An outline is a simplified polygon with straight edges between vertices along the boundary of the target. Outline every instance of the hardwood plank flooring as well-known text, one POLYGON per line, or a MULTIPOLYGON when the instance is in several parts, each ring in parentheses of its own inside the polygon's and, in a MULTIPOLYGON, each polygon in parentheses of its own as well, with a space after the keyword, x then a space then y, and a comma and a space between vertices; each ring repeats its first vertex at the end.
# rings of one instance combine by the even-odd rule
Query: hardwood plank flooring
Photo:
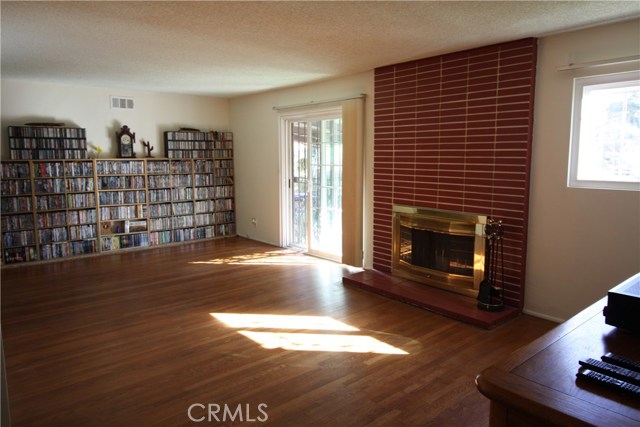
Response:
POLYGON ((480 371, 554 327, 554 323, 524 315, 489 331, 357 289, 342 286, 341 279, 349 270, 344 266, 241 238, 233 238, 54 263, 2 269, 2 325, 12 426, 291 426, 488 426, 489 402, 475 389, 474 378, 480 371), (209 313, 285 315, 285 324, 259 323, 266 319, 237 316, 253 324, 229 326, 209 313), (361 353, 360 339, 384 344, 408 354, 361 353), (294 346, 314 346, 315 351, 283 349, 274 344, 261 345, 246 336, 252 334, 294 346), (316 325, 328 318, 358 329, 341 331, 334 325, 316 325), (296 316, 315 316, 313 325, 296 316), (206 418, 209 405, 214 412, 216 417, 206 418))

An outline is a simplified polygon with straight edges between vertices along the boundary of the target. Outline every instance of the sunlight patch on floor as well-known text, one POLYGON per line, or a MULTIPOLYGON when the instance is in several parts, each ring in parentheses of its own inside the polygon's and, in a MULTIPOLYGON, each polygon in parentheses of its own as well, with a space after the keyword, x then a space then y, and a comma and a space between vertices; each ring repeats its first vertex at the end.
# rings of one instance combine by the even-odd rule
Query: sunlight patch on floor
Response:
POLYGON ((360 330, 359 329, 340 321, 327 316, 276 315, 267 314, 222 313, 210 313, 211 316, 231 328, 236 329, 238 333, 252 340, 266 349, 274 349, 279 348, 294 351, 319 351, 405 355, 410 353, 367 335, 357 335, 348 333, 360 330), (317 331, 319 330, 344 333, 319 333, 297 332, 302 330, 307 331, 312 330, 317 331), (270 331, 256 331, 247 329, 270 329, 270 331))
POLYGON ((269 314, 251 314, 229 313, 211 313, 212 316, 233 328, 254 328, 287 329, 321 330, 340 331, 358 331, 358 329, 330 317, 326 316, 275 315, 269 314))
POLYGON ((380 341, 370 336, 356 335, 320 334, 296 333, 274 332, 261 332, 240 330, 239 333, 249 338, 267 349, 274 349, 278 348, 295 351, 317 351, 340 352, 370 353, 393 354, 409 354, 404 351, 380 341))
POLYGON ((284 265, 288 266, 297 265, 316 265, 328 262, 320 259, 305 255, 299 252, 286 249, 250 254, 240 255, 224 258, 220 258, 203 261, 191 261, 190 264, 204 264, 219 265, 223 264, 232 265, 284 265))

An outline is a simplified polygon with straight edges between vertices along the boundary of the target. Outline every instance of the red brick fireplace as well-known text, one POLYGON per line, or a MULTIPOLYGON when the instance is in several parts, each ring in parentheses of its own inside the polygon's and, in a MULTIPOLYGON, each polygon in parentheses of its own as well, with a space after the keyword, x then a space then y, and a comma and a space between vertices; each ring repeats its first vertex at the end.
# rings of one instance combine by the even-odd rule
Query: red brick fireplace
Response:
POLYGON ((523 306, 528 214, 529 181, 537 52, 537 39, 531 38, 383 67, 375 70, 374 119, 374 199, 373 268, 379 272, 392 273, 392 205, 404 205, 485 215, 504 224, 505 304, 520 311, 523 306))

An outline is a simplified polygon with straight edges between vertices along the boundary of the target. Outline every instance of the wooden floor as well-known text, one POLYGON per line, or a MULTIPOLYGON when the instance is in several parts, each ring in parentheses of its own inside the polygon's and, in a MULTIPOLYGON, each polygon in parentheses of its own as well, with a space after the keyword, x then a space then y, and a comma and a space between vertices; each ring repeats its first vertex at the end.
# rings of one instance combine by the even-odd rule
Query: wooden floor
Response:
POLYGON ((474 387, 476 373, 555 326, 551 322, 523 315, 491 331, 472 326, 402 303, 340 284, 346 267, 241 238, 236 238, 24 267, 2 269, 2 332, 4 341, 12 426, 276 426, 488 426, 488 402, 474 387), (210 313, 234 313, 243 324, 226 324, 210 313), (280 341, 261 345, 247 336, 280 341), (210 405, 216 416, 208 420, 206 408, 210 405))

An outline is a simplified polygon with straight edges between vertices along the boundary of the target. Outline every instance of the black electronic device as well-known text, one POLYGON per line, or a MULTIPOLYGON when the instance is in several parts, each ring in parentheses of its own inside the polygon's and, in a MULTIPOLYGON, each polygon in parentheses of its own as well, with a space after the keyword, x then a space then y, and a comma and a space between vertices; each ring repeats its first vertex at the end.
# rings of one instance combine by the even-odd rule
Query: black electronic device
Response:
POLYGON ((607 304, 603 311, 605 319, 605 323, 623 329, 636 333, 640 333, 640 316, 637 314, 640 313, 640 272, 610 290, 607 297, 607 304))

